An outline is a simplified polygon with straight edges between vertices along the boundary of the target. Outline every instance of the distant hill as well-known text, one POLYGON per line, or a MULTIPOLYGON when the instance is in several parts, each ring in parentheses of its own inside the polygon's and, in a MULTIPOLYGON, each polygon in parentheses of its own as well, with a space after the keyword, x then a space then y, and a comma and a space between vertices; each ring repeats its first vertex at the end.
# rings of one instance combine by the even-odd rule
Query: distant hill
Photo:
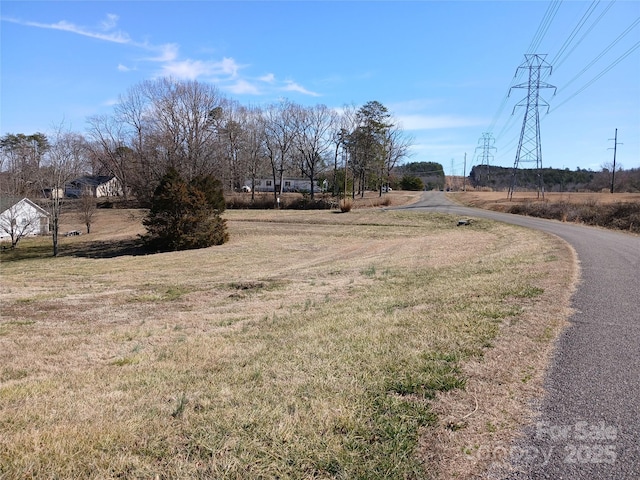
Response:
POLYGON ((394 170, 394 176, 399 177, 407 176, 419 178, 422 182, 425 189, 430 190, 437 190, 444 189, 445 185, 445 176, 443 167, 440 163, 432 162, 413 162, 397 166, 394 170))
MULTIPOLYGON (((590 170, 584 170, 579 168, 574 171, 566 169, 543 168, 541 172, 543 184, 546 191, 570 192, 579 191, 598 191, 611 189, 611 172, 607 169, 597 172, 590 170)), ((508 190, 511 184, 513 172, 512 168, 493 166, 477 165, 472 167, 468 179, 469 185, 475 188, 489 188, 493 190, 508 190)), ((640 192, 640 168, 616 171, 614 179, 614 191, 631 193, 640 192)), ((516 177, 516 189, 536 189, 538 172, 534 169, 518 169, 516 177)))

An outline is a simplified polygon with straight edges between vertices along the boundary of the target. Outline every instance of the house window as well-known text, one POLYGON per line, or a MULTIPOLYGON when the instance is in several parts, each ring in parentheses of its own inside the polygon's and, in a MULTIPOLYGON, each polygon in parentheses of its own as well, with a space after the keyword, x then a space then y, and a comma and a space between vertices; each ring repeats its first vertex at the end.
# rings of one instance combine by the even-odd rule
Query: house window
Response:
POLYGON ((272 182, 271 180, 267 180, 266 182, 266 186, 272 186, 272 182))
POLYGON ((291 182, 289 181, 285 181, 285 187, 289 187, 291 186, 291 182))

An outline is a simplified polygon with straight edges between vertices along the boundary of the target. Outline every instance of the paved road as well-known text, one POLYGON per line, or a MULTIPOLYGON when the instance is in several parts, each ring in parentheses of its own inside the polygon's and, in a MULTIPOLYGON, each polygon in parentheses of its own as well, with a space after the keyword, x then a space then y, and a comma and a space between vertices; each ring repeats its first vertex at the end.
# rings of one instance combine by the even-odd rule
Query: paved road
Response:
POLYGON ((570 325, 560 337, 545 385, 546 392, 540 407, 540 417, 536 424, 525 427, 524 438, 511 448, 513 466, 521 472, 506 477, 513 479, 640 479, 640 238, 632 235, 554 221, 488 211, 460 206, 450 201, 440 192, 426 192, 420 202, 403 208, 421 210, 435 210, 470 217, 483 217, 545 231, 561 237, 573 246, 581 263, 581 281, 572 300, 576 312, 570 319, 570 325))

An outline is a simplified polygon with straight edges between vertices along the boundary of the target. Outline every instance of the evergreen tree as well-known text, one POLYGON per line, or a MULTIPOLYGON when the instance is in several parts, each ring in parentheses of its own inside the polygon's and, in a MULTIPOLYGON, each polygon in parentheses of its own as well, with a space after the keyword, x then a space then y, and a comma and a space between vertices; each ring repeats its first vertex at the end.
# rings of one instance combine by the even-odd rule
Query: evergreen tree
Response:
POLYGON ((160 182, 153 195, 149 213, 143 222, 148 232, 143 238, 148 248, 159 251, 194 249, 223 244, 228 238, 225 220, 220 216, 224 210, 224 199, 220 182, 208 175, 195 177, 191 183, 186 183, 174 168, 170 168, 160 182))

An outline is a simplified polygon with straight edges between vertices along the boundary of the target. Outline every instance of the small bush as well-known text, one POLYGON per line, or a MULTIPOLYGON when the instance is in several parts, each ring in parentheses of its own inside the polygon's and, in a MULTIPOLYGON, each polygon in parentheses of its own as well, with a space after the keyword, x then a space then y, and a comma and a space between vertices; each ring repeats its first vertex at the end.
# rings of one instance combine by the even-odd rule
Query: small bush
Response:
POLYGON ((353 203, 351 199, 346 198, 341 200, 340 199, 340 204, 339 204, 341 212, 345 213, 351 211, 352 207, 353 207, 353 203))

